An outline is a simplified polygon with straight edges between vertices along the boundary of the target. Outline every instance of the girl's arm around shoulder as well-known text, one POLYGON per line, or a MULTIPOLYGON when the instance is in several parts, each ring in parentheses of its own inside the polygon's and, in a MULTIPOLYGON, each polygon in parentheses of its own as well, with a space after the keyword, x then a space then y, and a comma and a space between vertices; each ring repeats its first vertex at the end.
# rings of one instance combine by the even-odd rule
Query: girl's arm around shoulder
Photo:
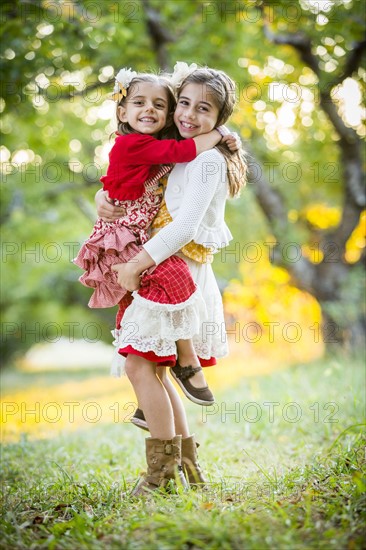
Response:
POLYGON ((161 140, 149 135, 135 134, 130 134, 126 136, 121 136, 124 140, 124 148, 125 162, 136 165, 145 165, 179 163, 188 162, 192 160, 196 157, 196 147, 195 142, 191 139, 179 141, 171 139, 161 140))
POLYGON ((159 140, 152 136, 139 134, 131 134, 123 136, 118 136, 114 145, 115 153, 124 155, 124 162, 134 164, 145 164, 149 165, 156 164, 181 163, 189 162, 202 152, 212 148, 223 138, 215 129, 210 132, 200 136, 179 141, 173 139, 159 140))
POLYGON ((220 132, 216 128, 208 133, 200 135, 194 138, 193 138, 195 142, 197 151, 197 156, 206 151, 212 150, 223 138, 220 132))

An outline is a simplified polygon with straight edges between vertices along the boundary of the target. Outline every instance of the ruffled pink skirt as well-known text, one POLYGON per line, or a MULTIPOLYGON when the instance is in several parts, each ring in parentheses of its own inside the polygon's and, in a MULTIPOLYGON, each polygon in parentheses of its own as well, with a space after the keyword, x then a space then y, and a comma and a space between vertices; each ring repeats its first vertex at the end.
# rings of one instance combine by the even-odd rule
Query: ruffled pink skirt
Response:
POLYGON ((113 265, 127 262, 133 258, 141 249, 140 241, 128 228, 121 224, 118 220, 114 222, 105 222, 99 219, 96 223, 92 234, 85 242, 73 262, 86 272, 78 279, 83 285, 95 289, 87 305, 92 308, 105 308, 117 305, 125 296, 127 291, 118 284, 117 279, 117 273, 111 270, 113 265))

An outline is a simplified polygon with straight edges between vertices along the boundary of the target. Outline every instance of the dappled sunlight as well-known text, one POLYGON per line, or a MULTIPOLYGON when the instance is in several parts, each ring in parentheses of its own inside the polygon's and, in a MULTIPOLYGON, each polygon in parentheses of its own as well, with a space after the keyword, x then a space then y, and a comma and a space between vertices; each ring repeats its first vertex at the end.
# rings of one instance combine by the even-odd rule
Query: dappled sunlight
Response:
POLYGON ((114 347, 101 341, 75 339, 70 333, 68 338, 57 336, 53 342, 36 344, 17 362, 13 372, 8 370, 3 378, 2 413, 2 440, 7 441, 17 441, 24 435, 34 438, 52 438, 63 432, 92 428, 96 423, 127 422, 134 412, 136 400, 126 376, 119 379, 109 375, 110 369, 114 354, 114 347))
POLYGON ((2 442, 16 442, 24 435, 34 438, 53 438, 64 432, 70 432, 82 429, 92 429, 96 424, 105 423, 121 423, 129 421, 135 409, 136 399, 127 378, 118 379, 107 376, 98 376, 89 379, 75 380, 71 371, 69 382, 64 382, 42 388, 36 385, 32 385, 19 391, 4 393, 2 399, 1 436, 2 442))
MULTIPOLYGON (((237 380, 244 376, 252 377, 265 375, 297 363, 305 363, 322 357, 325 348, 321 333, 321 313, 319 304, 312 296, 292 286, 289 275, 284 269, 274 266, 263 256, 256 262, 242 262, 241 266, 242 280, 232 280, 224 293, 224 300, 228 332, 230 336, 230 356, 221 362, 222 368, 214 369, 209 376, 213 386, 216 382, 218 387, 234 385, 237 380)), ((292 254, 289 248, 285 253, 292 254)))
MULTIPOLYGON (((263 349, 276 347, 281 349, 284 344, 295 344, 300 348, 307 348, 310 340, 317 345, 321 339, 319 332, 321 313, 319 304, 311 295, 298 289, 291 284, 289 275, 284 269, 272 265, 262 249, 258 248, 262 255, 257 261, 242 262, 240 268, 242 280, 233 279, 225 290, 224 299, 228 330, 236 336, 263 349)), ((297 261, 302 253, 301 248, 294 243, 289 243, 280 250, 287 261, 297 261)))
MULTIPOLYGON (((62 382, 51 380, 55 372, 48 371, 32 372, 33 381, 16 391, 4 390, 2 399, 1 438, 3 443, 17 442, 22 437, 26 436, 32 439, 54 438, 63 433, 92 429, 97 424, 125 423, 129 421, 136 407, 136 398, 127 378, 116 379, 110 376, 93 375, 92 371, 85 371, 85 377, 77 380, 74 370, 55 371, 64 373, 62 382)), ((232 335, 229 340, 230 355, 219 361, 217 366, 205 369, 205 375, 214 392, 218 393, 228 388, 233 388, 246 378, 252 379, 288 368, 297 363, 305 363, 322 356, 324 349, 322 342, 314 343, 310 334, 303 334, 301 345, 290 343, 282 336, 269 345, 264 341, 268 335, 263 337, 263 342, 252 343, 243 341, 242 335, 237 330, 237 335, 232 335)), ((18 371, 18 375, 22 377, 22 371, 18 371)), ((186 398, 181 394, 184 402, 186 398)))

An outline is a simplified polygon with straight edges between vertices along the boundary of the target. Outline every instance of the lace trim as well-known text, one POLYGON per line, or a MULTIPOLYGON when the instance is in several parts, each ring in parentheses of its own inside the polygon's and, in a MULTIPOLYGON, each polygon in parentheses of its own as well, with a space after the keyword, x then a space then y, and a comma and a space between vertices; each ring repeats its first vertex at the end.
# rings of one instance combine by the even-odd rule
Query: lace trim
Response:
MULTIPOLYGON (((126 314, 133 305, 137 308, 142 308, 161 313, 168 312, 180 311, 185 309, 197 303, 200 308, 206 309, 205 303, 201 292, 198 286, 193 294, 185 301, 177 304, 173 304, 154 302, 143 297, 138 294, 138 291, 134 291, 132 294, 134 301, 126 311, 126 314)), ((207 315, 204 315, 203 321, 207 318, 207 315)))
MULTIPOLYGON (((131 345, 138 351, 145 352, 154 351, 155 354, 162 357, 177 354, 176 344, 160 338, 155 338, 146 339, 133 336, 131 341, 126 340, 122 329, 117 329, 111 333, 116 337, 113 343, 115 347, 115 356, 112 363, 111 372, 112 375, 118 377, 125 373, 124 367, 125 363, 125 358, 118 353, 119 348, 131 345)), ((198 356, 203 359, 210 359, 211 357, 220 358, 227 356, 229 351, 228 346, 226 341, 222 341, 217 336, 209 340, 211 341, 204 340, 199 336, 193 336, 193 342, 194 348, 198 356)))
POLYGON ((151 338, 141 337, 135 333, 127 334, 123 328, 116 330, 116 340, 118 349, 126 347, 130 345, 138 351, 147 352, 153 351, 158 356, 163 357, 177 354, 176 343, 169 340, 157 337, 149 337, 151 338))
POLYGON ((225 342, 221 341, 218 337, 211 338, 208 342, 206 337, 203 341, 201 336, 193 336, 193 345, 197 355, 203 359, 210 359, 211 357, 220 358, 227 356, 229 352, 228 345, 226 341, 225 342))
MULTIPOLYGON (((175 342, 180 339, 187 339, 192 338, 195 334, 199 334, 202 324, 207 317, 207 313, 205 303, 199 290, 197 290, 187 301, 182 304, 158 304, 139 297, 139 299, 133 301, 131 305, 125 311, 122 324, 122 335, 123 343, 121 347, 128 345, 135 347, 134 342, 137 340, 143 342, 144 339, 149 342, 150 350, 155 352, 155 346, 159 349, 160 344, 152 344, 151 341, 158 342, 167 342, 164 347, 175 347, 175 342)), ((170 355, 171 351, 162 353, 162 355, 170 355)))

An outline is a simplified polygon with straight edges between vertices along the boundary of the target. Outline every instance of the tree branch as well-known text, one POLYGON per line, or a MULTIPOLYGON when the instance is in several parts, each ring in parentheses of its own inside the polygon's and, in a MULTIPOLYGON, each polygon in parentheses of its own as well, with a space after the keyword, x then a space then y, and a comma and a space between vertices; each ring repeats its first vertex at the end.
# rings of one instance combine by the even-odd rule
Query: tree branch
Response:
POLYGON ((339 136, 343 141, 351 145, 354 145, 360 139, 357 134, 353 129, 348 127, 344 124, 343 120, 339 114, 335 105, 332 100, 330 95, 329 90, 325 91, 320 91, 320 105, 325 113, 327 114, 328 118, 339 136))
POLYGON ((274 34, 269 28, 268 23, 264 20, 263 27, 265 36, 271 43, 282 45, 289 45, 296 49, 304 63, 313 70, 316 75, 320 77, 320 70, 318 60, 311 50, 311 41, 308 37, 301 33, 297 33, 282 35, 274 34))
MULTIPOLYGON (((340 145, 345 162, 347 162, 345 153, 350 154, 355 158, 355 153, 359 152, 360 139, 355 130, 346 126, 336 107, 330 93, 332 87, 328 86, 326 90, 321 90, 321 83, 319 84, 320 94, 320 106, 327 115, 336 132, 341 137, 340 145)), ((312 47, 311 40, 307 37, 299 33, 280 35, 275 34, 269 29, 268 22, 265 17, 263 8, 260 9, 263 15, 263 27, 265 36, 271 41, 276 44, 283 44, 292 46, 299 54, 303 62, 314 71, 320 81, 322 77, 317 58, 311 51, 312 47)), ((366 203, 366 199, 364 189, 362 183, 362 178, 345 177, 345 185, 348 190, 353 201, 359 206, 363 207, 366 203)), ((353 71, 356 63, 360 61, 365 44, 365 42, 361 42, 348 60, 346 64, 347 71, 353 71)), ((355 160, 360 164, 360 157, 355 160)))
POLYGON ((160 69, 167 71, 169 70, 169 63, 167 51, 165 45, 170 42, 175 42, 175 39, 171 33, 169 33, 162 23, 161 13, 151 6, 149 0, 141 0, 143 5, 146 17, 146 24, 147 30, 153 44, 154 50, 156 51, 157 59, 160 69))
MULTIPOLYGON (((312 52, 312 44, 310 38, 301 33, 297 33, 280 35, 273 33, 270 29, 267 21, 264 15, 263 26, 264 34, 272 43, 282 45, 290 45, 297 51, 304 64, 313 70, 320 80, 322 76, 317 58, 312 52)), ((320 91, 320 104, 339 136, 347 142, 353 144, 359 139, 356 132, 352 128, 348 128, 344 123, 338 112, 330 94, 332 87, 328 85, 326 90, 321 90, 321 85, 319 85, 320 91)), ((358 50, 356 58, 362 53, 363 47, 358 50)), ((355 61, 354 59, 348 65, 353 68, 355 61)))

